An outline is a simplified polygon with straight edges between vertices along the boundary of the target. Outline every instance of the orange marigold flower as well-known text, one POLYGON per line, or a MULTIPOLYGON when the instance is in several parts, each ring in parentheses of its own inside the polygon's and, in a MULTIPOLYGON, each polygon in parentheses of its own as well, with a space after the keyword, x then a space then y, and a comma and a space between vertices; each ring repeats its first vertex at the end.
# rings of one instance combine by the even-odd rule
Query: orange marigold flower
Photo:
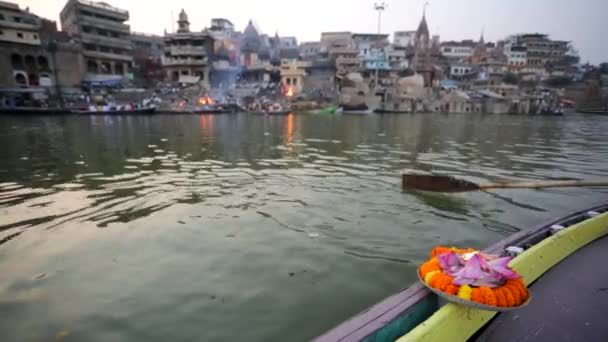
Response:
POLYGON ((437 288, 437 283, 440 281, 442 274, 441 272, 437 272, 436 274, 429 279, 428 285, 433 288, 437 288))
POLYGON ((423 279, 426 277, 427 273, 441 270, 441 268, 437 260, 435 258, 434 260, 428 261, 421 265, 419 269, 420 274, 423 279))
POLYGON ((493 291, 496 298, 498 308, 499 307, 508 307, 506 298, 505 297, 505 293, 504 295, 503 290, 500 286, 499 288, 494 288, 493 291))
POLYGON ((424 280, 424 281, 426 284, 430 284, 431 281, 434 276, 441 273, 441 271, 434 271, 432 272, 428 272, 425 277, 424 280))
POLYGON ((471 300, 478 303, 483 304, 484 304, 484 298, 480 289, 478 288, 473 288, 471 296, 471 300))
POLYGON ((453 251, 452 248, 448 247, 437 246, 431 251, 430 258, 433 258, 439 255, 452 252, 453 251))
POLYGON ((511 286, 506 285, 502 287, 501 287, 503 295, 504 295, 506 302, 506 306, 509 307, 513 307, 519 305, 516 299, 519 299, 519 295, 518 290, 511 286), (513 294, 513 291, 517 292, 515 293, 517 294, 513 294))
POLYGON ((509 286, 513 288, 512 292, 518 292, 517 293, 517 295, 514 293, 514 296, 517 303, 516 305, 519 305, 526 301, 528 297, 528 291, 522 280, 523 279, 517 279, 513 280, 509 280, 506 282, 506 286, 509 286))
POLYGON ((433 277, 432 282, 432 287, 441 291, 445 292, 448 287, 448 286, 452 285, 452 282, 454 278, 450 276, 443 273, 441 273, 433 277))
POLYGON ((480 290, 482 294, 483 298, 484 304, 491 306, 497 306, 497 302, 494 293, 491 288, 487 287, 480 287, 480 290))
POLYGON ((448 294, 454 296, 458 294, 460 287, 456 285, 450 283, 443 291, 448 294))

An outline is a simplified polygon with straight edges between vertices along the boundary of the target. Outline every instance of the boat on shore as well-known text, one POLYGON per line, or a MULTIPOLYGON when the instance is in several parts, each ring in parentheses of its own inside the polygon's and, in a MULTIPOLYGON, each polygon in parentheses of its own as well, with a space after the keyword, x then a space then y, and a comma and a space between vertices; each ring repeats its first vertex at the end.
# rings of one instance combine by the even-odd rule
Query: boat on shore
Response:
POLYGON ((588 114, 604 115, 608 115, 608 109, 581 109, 576 111, 579 113, 588 114))
POLYGON ((319 337, 314 341, 323 342, 372 341, 376 342, 393 341, 511 341, 531 339, 565 341, 564 337, 576 332, 579 340, 604 340, 608 333, 608 326, 603 322, 608 312, 608 296, 599 294, 598 288, 605 288, 608 280, 604 262, 608 248, 608 203, 582 211, 575 212, 530 229, 519 232, 493 245, 483 252, 498 255, 516 255, 510 265, 521 275, 534 297, 528 306, 509 312, 500 313, 482 310, 452 303, 445 303, 419 281, 410 287, 384 300, 319 337), (547 326, 542 332, 538 330, 538 326, 547 326), (562 294, 557 301, 556 294, 562 294))
POLYGON ((147 108, 124 109, 96 110, 72 110, 70 114, 89 115, 148 115, 156 113, 156 107, 149 107, 147 108))
POLYGON ((60 115, 71 114, 71 111, 69 110, 58 108, 51 108, 29 107, 16 107, 12 108, 0 108, 0 115, 60 115))

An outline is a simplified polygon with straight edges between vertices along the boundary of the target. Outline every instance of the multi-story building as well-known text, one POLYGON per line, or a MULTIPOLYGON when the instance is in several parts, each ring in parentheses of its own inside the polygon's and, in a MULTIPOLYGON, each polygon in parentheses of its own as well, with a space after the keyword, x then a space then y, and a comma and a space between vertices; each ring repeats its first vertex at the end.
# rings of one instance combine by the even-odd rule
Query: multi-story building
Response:
POLYGON ((351 47, 332 47, 329 54, 329 59, 335 63, 336 70, 338 74, 344 75, 352 72, 356 72, 360 71, 361 65, 361 60, 359 57, 359 50, 355 48, 351 47))
POLYGON ((319 42, 304 42, 300 44, 299 49, 299 53, 302 58, 307 60, 311 60, 316 58, 319 54, 321 49, 321 43, 319 42))
POLYGON ((164 53, 164 41, 163 37, 155 35, 143 33, 131 33, 130 37, 132 46, 133 66, 134 76, 137 81, 147 83, 157 81, 164 79, 164 73, 162 69, 162 57, 164 53))
POLYGON ((459 60, 469 58, 473 55, 476 47, 476 43, 472 40, 464 40, 460 42, 453 41, 445 42, 440 45, 440 51, 442 56, 447 58, 459 60))
POLYGON ((413 46, 415 37, 416 35, 416 31, 397 31, 394 33, 393 44, 397 49, 403 49, 408 47, 409 46, 413 46))
POLYGON ((367 59, 373 56, 377 56, 385 53, 387 48, 389 45, 388 38, 389 34, 353 34, 352 38, 354 45, 359 51, 359 56, 363 59, 367 59))
POLYGON ((20 9, 17 4, 0 2, 0 56, 1 60, 0 67, 0 86, 39 86, 41 81, 44 83, 49 81, 51 77, 51 65, 48 57, 41 45, 40 31, 42 23, 39 18, 25 10, 20 9))
POLYGON ((311 63, 306 61, 300 61, 296 59, 284 59, 281 61, 280 74, 281 78, 281 82, 284 88, 293 90, 291 92, 297 94, 301 93, 304 86, 304 78, 306 75, 306 69, 311 66, 311 63))
POLYGON ((408 68, 408 64, 406 51, 401 49, 397 49, 393 47, 387 51, 387 56, 388 54, 388 59, 391 69, 398 71, 408 68))
POLYGON ((224 35, 228 37, 232 36, 232 35, 235 31, 235 27, 233 23, 229 20, 224 18, 213 18, 211 21, 211 26, 209 30, 212 32, 220 32, 224 35))
POLYGON ((475 72, 474 68, 470 65, 462 63, 455 63, 450 65, 449 70, 449 75, 450 79, 457 80, 459 80, 467 78, 474 74, 475 72))
POLYGON ((176 33, 166 34, 164 38, 165 50, 162 60, 163 69, 165 70, 166 78, 172 82, 187 83, 199 83, 209 86, 210 58, 213 54, 214 44, 214 40, 210 33, 206 31, 196 32, 191 32, 187 14, 182 10, 179 15, 178 25, 178 29, 176 33))
POLYGON ((507 39, 507 43, 512 45, 524 47, 527 49, 527 66, 535 68, 545 68, 547 64, 559 62, 567 53, 570 47, 569 42, 563 41, 551 40, 547 34, 523 34, 512 36, 507 39))
POLYGON ((388 34, 353 34, 353 42, 356 48, 359 52, 359 57, 362 62, 362 71, 364 72, 364 76, 369 77, 375 72, 385 72, 391 70, 391 66, 390 66, 387 52, 389 45, 388 34))
POLYGON ((322 53, 329 53, 331 49, 340 48, 353 48, 352 33, 345 31, 343 32, 325 32, 321 33, 321 49, 320 49, 322 53))
POLYGON ((282 49, 297 49, 298 47, 298 42, 296 37, 280 37, 279 40, 279 48, 282 49))
POLYGON ((100 74, 112 79, 126 77, 131 71, 133 63, 132 48, 130 37, 130 26, 125 23, 129 20, 129 11, 111 6, 104 2, 95 2, 84 0, 69 0, 61 11, 60 17, 63 30, 72 35, 78 35, 82 42, 84 60, 88 79, 100 79, 100 74))
POLYGON ((517 72, 522 70, 526 67, 528 63, 527 52, 527 47, 523 46, 519 46, 510 44, 506 44, 504 48, 504 52, 507 57, 507 62, 509 70, 513 72, 517 72))

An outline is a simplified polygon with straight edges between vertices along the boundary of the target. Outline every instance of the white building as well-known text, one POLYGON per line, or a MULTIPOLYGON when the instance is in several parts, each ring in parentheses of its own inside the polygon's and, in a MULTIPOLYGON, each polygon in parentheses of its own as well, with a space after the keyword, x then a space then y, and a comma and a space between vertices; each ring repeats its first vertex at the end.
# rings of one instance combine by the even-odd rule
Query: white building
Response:
POLYGON ((448 58, 459 59, 468 58, 474 55, 476 44, 471 40, 467 40, 460 42, 446 42, 442 43, 440 49, 442 56, 448 58))
POLYGON ((458 79, 472 74, 474 71, 473 67, 469 65, 463 64, 452 64, 454 65, 450 65, 449 74, 450 78, 454 79, 458 79))
POLYGON ((398 31, 394 32, 393 45, 398 48, 404 48, 411 45, 413 46, 414 40, 416 33, 416 31, 398 31))
POLYGON ((211 26, 210 30, 215 31, 221 31, 229 33, 234 33, 235 29, 234 25, 230 20, 222 18, 213 18, 211 21, 211 26))
POLYGON ((505 54, 508 59, 508 64, 509 68, 519 68, 523 69, 527 64, 527 49, 524 47, 515 46, 505 47, 505 54))
POLYGON ((409 61, 407 60, 406 51, 404 50, 395 50, 394 48, 390 48, 387 53, 388 55, 388 60, 390 65, 393 70, 403 70, 409 67, 409 61))

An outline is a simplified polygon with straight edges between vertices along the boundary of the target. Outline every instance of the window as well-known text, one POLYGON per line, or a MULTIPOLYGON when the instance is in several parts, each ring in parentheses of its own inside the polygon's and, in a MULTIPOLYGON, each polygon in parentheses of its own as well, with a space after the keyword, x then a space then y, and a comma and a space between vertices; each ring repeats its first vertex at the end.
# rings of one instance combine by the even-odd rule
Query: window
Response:
POLYGON ((22 19, 21 21, 21 17, 14 16, 13 18, 15 22, 20 23, 21 23, 22 19))
POLYGON ((1 29, 0 31, 0 35, 3 35, 3 31, 1 29))
POLYGON ((23 39, 24 37, 23 38, 23 33, 18 32, 17 35, 17 37, 23 39))
POLYGON ((288 78, 286 80, 287 85, 291 85, 291 80, 292 79, 288 78))
POLYGON ((0 20, 5 20, 5 19, 4 15, 0 13, 0 20))
POLYGON ((33 37, 36 41, 38 39, 38 35, 37 34, 33 34, 33 37))
POLYGON ((297 85, 298 81, 297 83, 297 78, 294 78, 292 83, 294 86, 298 86, 297 85))

